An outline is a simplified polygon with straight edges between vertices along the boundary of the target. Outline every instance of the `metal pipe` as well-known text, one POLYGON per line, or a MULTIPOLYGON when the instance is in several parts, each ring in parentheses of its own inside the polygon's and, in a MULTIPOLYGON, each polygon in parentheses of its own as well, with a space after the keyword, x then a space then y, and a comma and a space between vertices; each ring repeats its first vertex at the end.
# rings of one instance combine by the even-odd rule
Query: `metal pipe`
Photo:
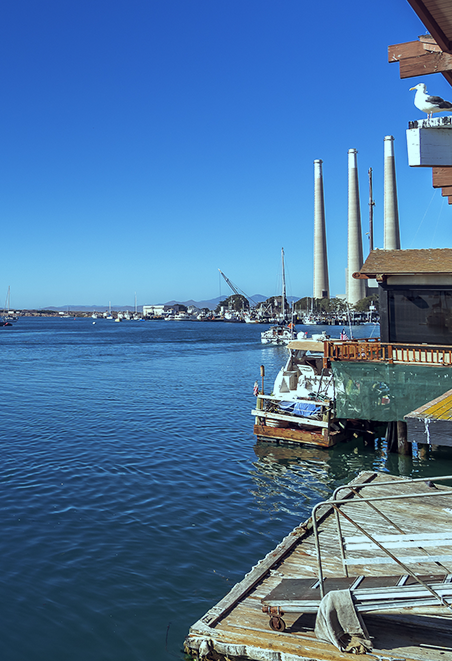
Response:
POLYGON ((334 509, 353 525, 373 543, 377 546, 395 562, 425 588, 436 598, 440 601, 441 605, 445 605, 450 610, 452 610, 452 606, 444 597, 440 595, 432 588, 421 579, 412 571, 399 559, 375 539, 363 528, 335 505, 333 505, 334 509))

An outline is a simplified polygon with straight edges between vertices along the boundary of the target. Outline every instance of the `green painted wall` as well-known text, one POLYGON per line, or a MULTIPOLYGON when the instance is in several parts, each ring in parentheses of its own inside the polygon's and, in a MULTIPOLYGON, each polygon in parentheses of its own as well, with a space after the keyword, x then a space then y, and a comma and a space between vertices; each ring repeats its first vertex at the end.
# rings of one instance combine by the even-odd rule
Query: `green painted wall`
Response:
POLYGON ((338 418, 350 418, 385 422, 403 420, 404 415, 434 399, 452 388, 452 368, 430 366, 381 363, 344 362, 332 362, 332 366, 336 387, 336 413, 338 418))

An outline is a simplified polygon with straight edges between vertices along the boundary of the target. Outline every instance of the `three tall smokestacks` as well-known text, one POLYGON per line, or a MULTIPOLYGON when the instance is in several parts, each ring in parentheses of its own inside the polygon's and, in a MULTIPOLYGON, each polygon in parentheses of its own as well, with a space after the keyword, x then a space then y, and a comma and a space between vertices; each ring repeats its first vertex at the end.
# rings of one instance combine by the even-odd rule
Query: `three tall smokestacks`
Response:
MULTIPOLYGON (((357 149, 349 149, 348 154, 348 257, 346 281, 346 296, 347 302, 353 305, 366 296, 366 285, 364 280, 353 278, 353 274, 361 269, 363 262, 363 253, 357 163, 357 149)), ((322 160, 318 159, 314 161, 315 196, 314 203, 314 277, 313 294, 314 298, 329 298, 329 285, 323 183, 322 160)), ((397 196, 393 136, 385 136, 384 141, 384 250, 394 250, 401 248, 397 196)))
POLYGON ((329 284, 327 255, 326 234, 323 183, 322 160, 318 159, 314 161, 314 262, 313 295, 316 299, 329 298, 329 284))

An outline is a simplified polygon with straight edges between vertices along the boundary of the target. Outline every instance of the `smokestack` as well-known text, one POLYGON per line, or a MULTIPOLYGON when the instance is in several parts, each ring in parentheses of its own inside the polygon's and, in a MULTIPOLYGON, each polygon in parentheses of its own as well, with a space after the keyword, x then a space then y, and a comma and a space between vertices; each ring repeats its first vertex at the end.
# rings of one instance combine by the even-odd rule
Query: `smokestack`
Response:
POLYGON ((384 139, 384 248, 389 250, 400 249, 400 237, 397 196, 395 169, 394 148, 394 136, 386 136, 384 139))
POLYGON ((318 159, 314 161, 314 227, 314 262, 313 285, 313 294, 314 298, 329 298, 329 288, 328 269, 326 239, 325 216, 323 186, 322 160, 318 159))
POLYGON ((347 293, 347 302, 353 305, 367 294, 364 281, 352 278, 353 273, 359 271, 363 263, 363 254, 360 210, 358 180, 357 165, 357 149, 350 149, 348 152, 348 246, 347 293))

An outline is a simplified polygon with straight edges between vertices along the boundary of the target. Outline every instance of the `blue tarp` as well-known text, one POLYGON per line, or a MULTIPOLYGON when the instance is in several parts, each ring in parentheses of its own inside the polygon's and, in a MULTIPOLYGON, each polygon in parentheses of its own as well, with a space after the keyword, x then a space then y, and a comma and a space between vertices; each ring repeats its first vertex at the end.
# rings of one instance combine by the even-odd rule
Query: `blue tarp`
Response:
POLYGON ((320 412, 320 407, 312 403, 306 402, 279 402, 279 407, 282 411, 286 412, 290 412, 297 416, 304 417, 312 417, 320 412))

